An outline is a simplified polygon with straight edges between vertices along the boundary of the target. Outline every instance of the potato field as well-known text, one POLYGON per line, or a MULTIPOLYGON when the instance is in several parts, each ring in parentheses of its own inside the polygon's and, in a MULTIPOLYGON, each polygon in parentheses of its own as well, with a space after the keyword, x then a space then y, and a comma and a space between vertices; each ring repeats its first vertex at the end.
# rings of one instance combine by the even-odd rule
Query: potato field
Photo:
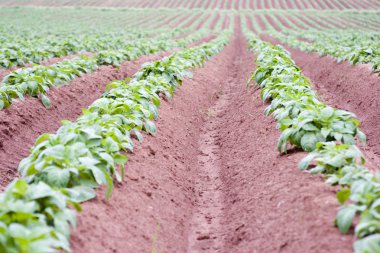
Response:
POLYGON ((47 0, 0 0, 0 253, 226 253, 380 253, 380 0, 47 0))

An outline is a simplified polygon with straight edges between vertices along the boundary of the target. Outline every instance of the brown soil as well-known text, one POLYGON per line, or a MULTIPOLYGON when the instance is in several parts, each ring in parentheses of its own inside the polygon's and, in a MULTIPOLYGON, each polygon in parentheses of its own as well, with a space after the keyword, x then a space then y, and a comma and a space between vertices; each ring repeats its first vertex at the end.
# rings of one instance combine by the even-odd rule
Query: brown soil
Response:
MULTIPOLYGON (((308 53, 289 47, 285 45, 285 47, 291 54, 297 65, 300 66, 303 72, 312 82, 317 92, 323 101, 332 106, 355 113, 358 117, 361 123, 362 130, 366 133, 368 145, 361 148, 365 150, 366 157, 370 159, 368 166, 378 170, 378 165, 380 161, 380 136, 379 132, 380 118, 378 111, 380 104, 380 80, 377 74, 370 72, 368 65, 362 65, 352 66, 347 62, 343 62, 338 65, 332 57, 321 57, 316 53, 308 53)), ((266 40, 278 44, 278 41, 268 36, 262 36, 266 40)))
POLYGON ((222 29, 227 29, 229 27, 230 21, 231 18, 229 13, 228 13, 224 16, 224 20, 222 25, 222 29))
POLYGON ((201 18, 201 17, 203 13, 200 13, 195 16, 182 27, 188 27, 190 26, 200 18, 201 18))
POLYGON ((257 14, 254 14, 253 16, 255 20, 252 22, 257 22, 258 24, 261 29, 261 30, 265 31, 266 30, 266 26, 262 19, 261 15, 257 14))
POLYGON ((210 7, 212 0, 207 0, 205 5, 205 9, 211 8, 210 7))
POLYGON ((309 17, 305 16, 305 18, 307 18, 311 20, 313 20, 311 21, 319 25, 320 27, 329 29, 331 27, 329 26, 324 22, 320 22, 319 18, 318 17, 310 16, 309 17))
POLYGON ((318 29, 320 28, 308 20, 308 17, 298 16, 297 15, 298 20, 310 28, 318 29))
POLYGON ((214 30, 217 23, 218 23, 220 16, 220 15, 221 14, 217 13, 214 18, 210 24, 209 28, 212 30, 214 30))
POLYGON ((206 21, 209 19, 211 14, 209 14, 205 15, 205 16, 200 22, 197 26, 196 29, 197 30, 201 29, 206 21))
POLYGON ((261 9, 259 10, 263 9, 263 5, 261 0, 256 0, 253 1, 255 2, 256 1, 257 7, 257 9, 261 9))
POLYGON ((259 98, 259 90, 251 89, 247 90, 244 85, 253 67, 253 55, 247 51, 247 45, 239 29, 224 51, 206 63, 204 67, 194 71, 194 78, 185 80, 183 86, 179 88, 173 100, 163 101, 157 123, 158 133, 156 137, 146 136, 142 145, 138 145, 127 164, 126 182, 117 186, 111 201, 104 201, 102 195, 84 204, 84 211, 79 217, 78 227, 72 238, 73 252, 275 252, 308 253, 319 252, 351 252, 353 235, 341 235, 332 223, 338 207, 333 188, 326 186, 319 177, 300 172, 297 168, 297 163, 306 154, 294 151, 287 155, 279 155, 275 149, 279 134, 272 119, 262 115, 266 106, 259 98))
POLYGON ((347 1, 342 0, 344 1, 337 0, 337 2, 341 3, 344 8, 349 8, 349 5, 345 2, 347 1))
POLYGON ((318 10, 319 8, 318 4, 314 1, 309 1, 309 5, 310 4, 312 8, 310 9, 314 9, 318 10))
POLYGON ((287 9, 286 3, 285 0, 279 0, 281 9, 287 9))
POLYGON ((294 1, 293 4, 294 2, 293 8, 296 9, 302 9, 300 3, 299 4, 298 0, 292 0, 294 1))
POLYGON ((281 29, 278 25, 272 18, 270 15, 266 14, 264 14, 265 17, 268 21, 271 26, 277 31, 281 31, 281 29))
POLYGON ((271 0, 265 0, 263 6, 264 9, 269 9, 269 1, 271 0))
POLYGON ((247 28, 255 33, 256 33, 258 32, 254 29, 252 21, 252 17, 250 15, 246 15, 245 17, 247 26, 247 28))
MULTIPOLYGON (((235 1, 234 4, 234 9, 239 10, 240 8, 240 2, 239 1, 235 1)), ((231 8, 229 9, 232 9, 232 2, 234 1, 231 1, 231 8)))
POLYGON ((287 18, 290 23, 295 24, 293 25, 301 29, 307 29, 307 27, 302 24, 301 24, 294 19, 293 17, 289 16, 287 16, 287 18))
POLYGON ((291 29, 294 28, 290 25, 289 24, 285 19, 285 18, 280 15, 274 15, 280 22, 285 28, 291 29))

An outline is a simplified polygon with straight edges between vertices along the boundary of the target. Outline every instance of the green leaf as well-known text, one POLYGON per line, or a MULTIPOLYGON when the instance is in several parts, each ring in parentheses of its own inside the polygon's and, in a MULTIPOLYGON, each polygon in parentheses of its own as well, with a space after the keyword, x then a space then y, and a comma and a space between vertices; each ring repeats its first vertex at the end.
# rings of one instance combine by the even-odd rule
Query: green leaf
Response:
POLYGON ((346 201, 347 200, 349 199, 350 195, 350 188, 341 188, 337 193, 336 195, 338 200, 341 205, 343 205, 346 201))
POLYGON ((51 103, 49 99, 46 95, 42 94, 41 95, 41 101, 46 108, 50 108, 51 107, 51 103))
POLYGON ((309 152, 313 151, 316 147, 317 142, 321 141, 317 138, 316 133, 307 133, 303 135, 301 139, 301 146, 304 150, 309 152))
POLYGON ((143 140, 143 136, 140 131, 136 130, 134 130, 134 132, 136 136, 136 137, 141 144, 143 140))
POLYGON ((350 205, 346 206, 342 206, 339 210, 336 219, 336 223, 340 231, 345 234, 346 233, 348 232, 351 226, 356 213, 356 210, 354 206, 350 205))
POLYGON ((299 162, 299 169, 302 170, 306 170, 311 162, 316 156, 314 153, 310 153, 299 162))
POLYGON ((79 203, 81 203, 94 198, 96 197, 96 193, 95 190, 89 187, 83 186, 76 186, 76 187, 65 189, 69 192, 70 200, 79 203))
POLYGON ((359 240, 354 243, 354 247, 355 253, 375 253, 380 252, 380 234, 373 234, 375 235, 370 235, 364 238, 359 240))
POLYGON ((330 118, 334 113, 334 109, 330 107, 327 107, 323 109, 322 108, 321 113, 322 117, 328 119, 326 118, 330 118))
POLYGON ((13 223, 9 225, 9 232, 10 236, 11 236, 15 238, 26 239, 30 239, 31 235, 29 232, 29 230, 25 227, 21 225, 16 223, 13 223))
POLYGON ((360 141, 364 144, 366 143, 366 136, 358 127, 357 130, 357 135, 360 141))
POLYGON ((67 187, 70 177, 70 171, 66 169, 52 168, 54 169, 49 169, 47 173, 47 179, 49 184, 58 187, 67 187))
POLYGON ((155 135, 157 131, 155 124, 151 121, 147 120, 146 121, 144 125, 146 131, 152 135, 155 135))

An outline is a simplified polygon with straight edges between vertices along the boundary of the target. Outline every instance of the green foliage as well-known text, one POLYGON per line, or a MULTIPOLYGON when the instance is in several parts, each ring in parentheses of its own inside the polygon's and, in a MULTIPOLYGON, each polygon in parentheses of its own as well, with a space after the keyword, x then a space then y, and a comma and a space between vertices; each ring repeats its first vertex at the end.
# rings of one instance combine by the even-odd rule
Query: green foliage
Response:
POLYGON ((341 206, 337 214, 335 222, 342 233, 347 233, 352 226, 354 218, 358 215, 359 221, 355 228, 355 235, 359 239, 354 246, 356 253, 370 253, 379 252, 380 242, 379 238, 380 230, 380 174, 373 174, 364 166, 365 160, 363 155, 355 144, 355 137, 365 144, 365 134, 359 128, 359 122, 353 113, 332 108, 319 101, 316 94, 310 89, 310 83, 302 74, 300 70, 294 63, 289 54, 281 46, 273 46, 258 39, 252 35, 248 35, 251 48, 259 53, 257 57, 257 68, 248 82, 255 80, 257 85, 261 87, 261 98, 271 103, 265 110, 266 115, 272 114, 277 121, 281 134, 278 145, 279 152, 286 151, 288 142, 310 153, 299 163, 300 170, 306 170, 313 174, 321 173, 327 178, 326 182, 333 185, 339 185, 340 189, 337 193, 337 198, 341 206))
POLYGON ((373 72, 380 72, 380 42, 379 44, 380 34, 377 32, 359 32, 356 30, 340 30, 334 29, 332 30, 314 32, 316 31, 290 31, 288 30, 281 33, 272 31, 271 35, 293 47, 295 47, 308 52, 317 52, 322 56, 328 55, 334 57, 338 63, 344 61, 348 61, 352 64, 371 64, 371 68, 373 72), (307 41, 300 40, 299 38, 305 38, 307 41))
POLYGON ((14 71, 5 77, 0 86, 0 109, 6 108, 10 106, 13 99, 22 99, 27 96, 39 97, 45 107, 50 107, 51 103, 46 95, 50 88, 55 86, 62 85, 85 73, 89 73, 95 71, 99 65, 112 65, 118 68, 121 63, 127 60, 134 60, 140 56, 154 53, 176 47, 182 47, 204 36, 206 30, 202 30, 189 36, 177 41, 167 39, 168 35, 166 34, 161 35, 159 39, 142 39, 132 42, 124 43, 125 48, 121 50, 115 50, 101 51, 96 53, 94 57, 89 57, 83 56, 77 59, 67 60, 48 66, 37 65, 30 68, 22 68, 14 71))
POLYGON ((134 144, 132 140, 132 133, 139 141, 143 141, 141 131, 154 135, 157 131, 153 122, 158 116, 158 108, 160 104, 160 94, 172 95, 185 76, 190 76, 189 69, 201 65, 204 61, 220 51, 228 43, 229 33, 222 33, 218 38, 194 48, 183 50, 161 60, 144 65, 140 71, 130 80, 112 82, 107 86, 107 90, 103 95, 84 111, 82 116, 78 118, 75 122, 65 121, 55 134, 43 134, 36 141, 30 155, 21 161, 19 168, 22 179, 13 182, 0 197, 0 250, 5 249, 9 252, 49 252, 70 251, 68 240, 71 226, 75 226, 75 215, 70 206, 80 210, 80 203, 95 197, 95 189, 102 185, 107 186, 106 197, 110 199, 114 185, 114 180, 122 182, 125 174, 126 152, 133 151, 134 144))

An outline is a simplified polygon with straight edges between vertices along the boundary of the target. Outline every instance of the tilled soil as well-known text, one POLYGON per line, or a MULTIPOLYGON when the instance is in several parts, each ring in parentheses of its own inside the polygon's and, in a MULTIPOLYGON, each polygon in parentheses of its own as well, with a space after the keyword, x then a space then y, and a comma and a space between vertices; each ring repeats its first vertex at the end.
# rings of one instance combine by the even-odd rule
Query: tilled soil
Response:
POLYGON ((218 55, 206 63, 204 67, 194 71, 194 78, 185 80, 183 86, 179 88, 173 100, 163 102, 159 111, 160 115, 157 121, 158 133, 156 137, 146 136, 143 144, 138 145, 127 164, 126 181, 116 187, 112 200, 105 201, 101 191, 97 198, 83 204, 84 210, 79 216, 78 226, 71 240, 74 252, 257 252, 274 252, 305 253, 322 252, 339 253, 352 252, 353 234, 341 235, 333 223, 338 206, 333 188, 324 184, 322 178, 298 171, 297 163, 306 154, 293 150, 286 155, 279 155, 276 149, 279 134, 272 119, 263 115, 266 105, 261 102, 258 89, 245 89, 245 83, 253 67, 254 56, 247 50, 247 45, 239 29, 229 45, 218 55))

